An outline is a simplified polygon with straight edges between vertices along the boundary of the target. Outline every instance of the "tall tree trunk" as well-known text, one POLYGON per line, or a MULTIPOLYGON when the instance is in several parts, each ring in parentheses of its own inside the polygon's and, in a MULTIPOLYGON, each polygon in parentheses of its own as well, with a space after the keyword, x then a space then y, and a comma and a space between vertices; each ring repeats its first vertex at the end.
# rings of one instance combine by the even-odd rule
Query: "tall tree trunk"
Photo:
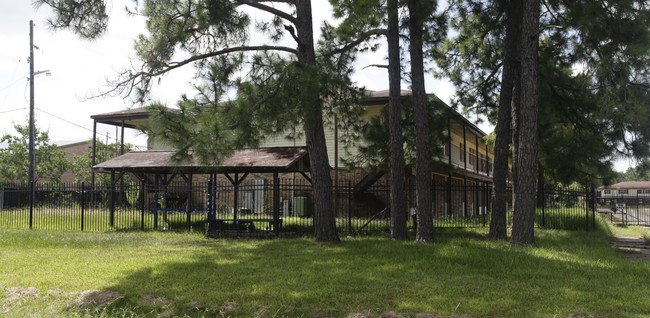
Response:
POLYGON ((539 94, 538 72, 539 18, 540 4, 539 0, 524 0, 522 26, 522 37, 521 92, 522 98, 519 113, 520 118, 519 133, 519 147, 517 167, 517 184, 516 199, 517 209, 513 214, 513 228, 511 244, 528 245, 534 244, 534 226, 536 207, 536 185, 538 142, 538 116, 539 94))
POLYGON ((304 74, 302 83, 298 83, 301 87, 302 93, 309 97, 304 101, 306 109, 304 128, 309 155, 314 197, 314 236, 317 241, 324 242, 340 242, 337 232, 333 205, 332 182, 323 126, 322 109, 319 93, 319 84, 314 75, 316 62, 313 38, 312 13, 310 1, 295 1, 297 22, 296 26, 298 42, 298 62, 304 74))
POLYGON ((520 28, 522 9, 522 5, 521 0, 511 0, 508 11, 503 66, 497 123, 496 128, 496 136, 494 153, 495 157, 494 160, 492 204, 492 215, 490 223, 489 238, 497 240, 507 240, 506 225, 506 182, 508 166, 508 149, 510 132, 511 116, 511 108, 514 86, 515 75, 520 65, 518 57, 518 43, 520 28))
POLYGON ((432 242, 434 238, 431 189, 432 179, 430 144, 429 112, 426 101, 426 95, 424 79, 423 50, 423 22, 424 10, 420 7, 421 3, 417 0, 408 0, 409 18, 411 74, 414 108, 414 113, 416 132, 416 177, 417 211, 418 224, 416 234, 416 242, 432 242))
POLYGON ((401 71, 400 62, 398 0, 387 0, 388 22, 388 31, 387 35, 388 49, 389 96, 389 118, 390 140, 390 190, 391 202, 390 206, 391 210, 391 239, 404 240, 408 238, 407 226, 406 199, 406 194, 404 181, 405 161, 404 157, 402 125, 401 94, 401 71))
MULTIPOLYGON (((521 125, 519 111, 521 107, 521 67, 517 67, 515 75, 515 84, 511 115, 512 113, 512 157, 511 176, 512 202, 511 210, 514 212, 516 208, 516 200, 515 196, 517 188, 517 170, 519 155, 519 128, 521 125)), ((517 61, 520 66, 521 64, 521 60, 520 57, 517 61)))

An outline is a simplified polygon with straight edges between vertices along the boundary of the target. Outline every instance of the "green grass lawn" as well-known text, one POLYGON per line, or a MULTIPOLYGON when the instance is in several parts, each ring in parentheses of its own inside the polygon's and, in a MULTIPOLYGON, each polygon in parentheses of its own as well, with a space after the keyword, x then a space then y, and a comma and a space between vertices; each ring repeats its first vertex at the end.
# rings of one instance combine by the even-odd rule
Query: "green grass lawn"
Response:
POLYGON ((55 232, 35 230, 0 229, 0 316, 18 317, 27 316, 155 316, 164 312, 182 316, 215 316, 224 302, 236 302, 237 308, 222 315, 250 317, 263 312, 272 317, 323 316, 346 317, 349 313, 362 312, 376 316, 391 311, 410 317, 420 313, 479 317, 565 317, 569 315, 611 317, 650 317, 650 262, 629 261, 611 249, 609 226, 599 222, 599 230, 590 232, 578 231, 536 230, 536 247, 520 247, 484 239, 487 229, 438 230, 436 244, 391 241, 384 237, 356 237, 337 245, 321 244, 307 238, 264 240, 237 240, 209 239, 197 233, 163 233, 157 232, 107 233, 55 232), (80 308, 70 304, 79 292, 93 289, 121 292, 125 297, 104 308, 80 308), (10 287, 37 287, 41 292, 39 297, 8 301, 7 292, 10 287), (167 308, 148 307, 137 302, 143 295, 164 297, 174 302, 167 308), (203 303, 201 311, 188 309, 191 302, 203 303))

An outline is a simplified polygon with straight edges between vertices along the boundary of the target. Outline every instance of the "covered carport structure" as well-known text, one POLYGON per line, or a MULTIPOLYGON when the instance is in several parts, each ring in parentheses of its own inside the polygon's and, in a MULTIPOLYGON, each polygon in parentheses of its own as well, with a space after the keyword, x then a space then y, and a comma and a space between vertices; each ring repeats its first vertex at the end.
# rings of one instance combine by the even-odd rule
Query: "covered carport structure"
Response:
MULTIPOLYGON (((110 125, 116 127, 115 137, 116 141, 119 135, 120 151, 120 155, 124 155, 124 136, 125 128, 134 129, 140 129, 148 125, 150 115, 147 107, 142 107, 138 108, 133 108, 114 112, 92 115, 93 125, 92 154, 91 161, 93 167, 97 164, 96 160, 97 152, 97 130, 98 124, 110 125)), ((95 176, 93 170, 91 184, 95 185, 95 176)))
MULTIPOLYGON (((234 208, 232 220, 227 220, 237 222, 238 196, 239 186, 249 174, 272 174, 273 180, 272 219, 266 220, 277 234, 281 228, 280 211, 280 189, 279 175, 286 173, 301 173, 307 181, 312 182, 306 172, 309 172, 309 155, 306 147, 269 147, 261 148, 235 150, 218 164, 205 164, 195 157, 185 161, 176 161, 172 159, 176 151, 133 151, 99 164, 93 166, 93 171, 99 173, 111 173, 111 186, 114 190, 117 184, 126 174, 141 184, 143 190, 146 186, 155 188, 156 203, 161 187, 180 177, 187 185, 187 192, 192 193, 192 182, 195 175, 207 175, 210 180, 216 180, 217 174, 223 174, 232 185, 234 190, 234 208)), ((110 193, 109 201, 110 221, 112 227, 115 213, 115 190, 110 193)), ((191 194, 186 201, 187 222, 189 227, 191 213, 193 209, 191 205, 191 194)), ((163 210, 154 207, 154 228, 158 227, 158 211, 163 210)), ((215 213, 213 204, 208 204, 208 218, 215 213)), ((144 202, 142 208, 144 214, 144 202)))

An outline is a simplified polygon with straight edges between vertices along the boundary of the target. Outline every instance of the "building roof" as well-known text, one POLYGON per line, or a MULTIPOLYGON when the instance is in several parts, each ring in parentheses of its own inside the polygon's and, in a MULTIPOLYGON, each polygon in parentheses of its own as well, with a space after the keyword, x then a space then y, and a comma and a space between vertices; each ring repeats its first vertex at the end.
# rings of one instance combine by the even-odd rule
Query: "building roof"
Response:
POLYGON ((172 157, 176 151, 133 151, 94 166, 94 170, 100 172, 116 171, 154 173, 173 173, 177 172, 190 173, 226 173, 245 172, 260 173, 283 172, 304 172, 309 171, 308 151, 306 147, 270 147, 264 148, 235 150, 233 154, 224 159, 220 164, 216 165, 201 163, 199 159, 194 156, 189 162, 173 162, 172 157))
POLYGON ((94 115, 90 116, 95 122, 100 123, 117 126, 121 126, 124 122, 124 127, 131 128, 136 128, 140 125, 145 123, 149 118, 149 112, 147 107, 142 107, 138 108, 133 108, 120 111, 106 113, 94 115))
MULTIPOLYGON (((426 94, 430 97, 432 96, 443 104, 453 117, 454 116, 460 120, 471 130, 482 137, 488 135, 461 114, 438 98, 435 94, 426 94)), ((389 90, 382 90, 378 91, 370 90, 366 90, 368 97, 363 100, 362 105, 375 105, 381 103, 388 103, 389 95, 389 90)), ((401 90, 400 92, 402 97, 412 95, 412 91, 408 90, 401 90)))
MULTIPOLYGON (((137 128, 141 125, 146 124, 150 115, 147 107, 141 107, 139 108, 133 108, 120 111, 106 113, 102 114, 92 115, 91 117, 95 122, 117 126, 124 124, 124 127, 131 128, 137 128)), ((387 103, 389 96, 389 90, 366 90, 368 95, 362 102, 363 105, 371 105, 381 103, 387 103)), ((478 135, 483 136, 487 134, 461 114, 441 101, 453 115, 465 123, 471 130, 475 131, 478 135)), ((401 90, 400 92, 402 97, 412 95, 412 91, 408 90, 401 90)), ((173 112, 178 110, 172 108, 168 108, 169 111, 173 112)), ((428 96, 434 96, 439 100, 435 94, 428 94, 428 96)))
POLYGON ((608 186, 602 186, 598 188, 597 189, 597 190, 608 189, 650 189, 650 181, 625 181, 627 182, 622 182, 618 183, 608 186))

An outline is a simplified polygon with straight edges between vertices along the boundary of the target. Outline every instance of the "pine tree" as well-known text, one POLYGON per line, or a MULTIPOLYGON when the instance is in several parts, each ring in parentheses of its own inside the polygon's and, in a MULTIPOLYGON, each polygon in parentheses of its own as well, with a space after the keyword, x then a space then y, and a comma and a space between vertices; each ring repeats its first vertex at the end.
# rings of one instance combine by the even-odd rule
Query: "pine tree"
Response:
MULTIPOLYGON (((216 100, 209 96, 208 111, 196 111, 199 100, 183 97, 179 103, 194 111, 182 114, 188 119, 192 115, 201 115, 195 121, 204 123, 209 132, 189 135, 207 137, 212 140, 224 137, 222 141, 208 145, 205 139, 186 139, 188 130, 186 126, 172 126, 159 134, 172 138, 179 150, 176 159, 188 157, 190 149, 204 161, 216 163, 234 149, 219 146, 244 144, 251 145, 260 140, 260 133, 253 130, 257 125, 279 130, 277 118, 298 115, 288 123, 302 122, 307 143, 314 193, 314 237, 321 242, 338 242, 339 238, 336 231, 329 162, 325 144, 322 113, 323 97, 320 93, 322 77, 316 62, 310 1, 196 0, 173 1, 169 0, 143 2, 141 14, 147 18, 148 35, 140 35, 136 41, 135 48, 140 64, 120 74, 114 83, 113 93, 135 93, 139 101, 145 101, 154 79, 180 67, 194 64, 199 73, 213 71, 222 76, 214 82, 237 88, 239 101, 219 105, 225 100, 216 100), (256 21, 255 27, 266 34, 271 42, 276 42, 289 35, 295 43, 295 47, 273 44, 263 45, 249 45, 251 21, 244 7, 272 15, 272 20, 264 22, 256 21), (290 99, 296 102, 290 110, 277 112, 277 98, 290 90, 297 94, 290 99), (216 119, 225 107, 236 120, 225 126, 216 119), (258 112, 273 115, 269 121, 249 122, 254 118, 260 119, 258 112), (238 77, 237 70, 248 74, 247 82, 238 77), (173 60, 183 52, 181 60, 173 60), (234 136, 233 132, 242 134, 234 136)), ((39 0, 38 4, 47 4, 55 10, 51 22, 54 27, 71 29, 82 37, 94 38, 101 35, 107 27, 106 2, 99 0, 68 1, 62 0, 39 0)), ((161 111, 161 107, 153 107, 154 111, 161 111)), ((161 117, 170 117, 161 113, 161 117)))
POLYGON ((416 242, 432 242, 434 238, 432 206, 432 177, 430 143, 429 110, 427 106, 424 78, 424 58, 423 53, 424 21, 431 7, 423 4, 416 0, 408 0, 410 48, 409 46, 411 70, 411 77, 414 105, 414 115, 416 130, 416 176, 417 210, 418 225, 416 235, 416 242))
POLYGON ((511 244, 530 245, 534 243, 534 224, 536 209, 536 189, 538 141, 538 116, 539 94, 538 72, 539 14, 540 4, 539 0, 524 0, 523 5, 521 49, 521 102, 519 111, 520 121, 518 128, 519 136, 518 158, 516 168, 517 173, 516 186, 516 208, 513 212, 513 226, 511 244))
POLYGON ((510 134, 511 118, 511 106, 513 103, 513 95, 517 73, 519 68, 519 55, 518 48, 522 8, 521 0, 511 0, 509 6, 507 16, 507 23, 504 48, 503 67, 499 103, 498 119, 495 130, 496 138, 494 148, 493 188, 492 199, 492 214, 490 222, 489 238, 497 240, 504 240, 507 238, 506 227, 506 189, 508 165, 508 138, 510 134))

